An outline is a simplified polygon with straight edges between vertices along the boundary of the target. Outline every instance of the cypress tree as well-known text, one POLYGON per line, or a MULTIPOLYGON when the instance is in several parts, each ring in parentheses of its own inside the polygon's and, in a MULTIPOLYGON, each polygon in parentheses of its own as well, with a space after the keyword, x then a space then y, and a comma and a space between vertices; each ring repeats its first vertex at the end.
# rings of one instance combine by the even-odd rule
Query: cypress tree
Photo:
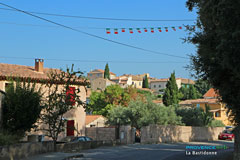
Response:
POLYGON ((104 75, 104 79, 110 79, 110 75, 108 63, 105 65, 104 75))
POLYGON ((149 88, 148 79, 147 75, 145 75, 143 79, 142 89, 143 88, 149 88))
POLYGON ((174 71, 171 75, 171 78, 170 76, 168 83, 167 81, 165 92, 163 96, 163 102, 165 106, 169 106, 174 104, 178 104, 179 100, 179 93, 178 88, 176 82, 175 73, 174 71))

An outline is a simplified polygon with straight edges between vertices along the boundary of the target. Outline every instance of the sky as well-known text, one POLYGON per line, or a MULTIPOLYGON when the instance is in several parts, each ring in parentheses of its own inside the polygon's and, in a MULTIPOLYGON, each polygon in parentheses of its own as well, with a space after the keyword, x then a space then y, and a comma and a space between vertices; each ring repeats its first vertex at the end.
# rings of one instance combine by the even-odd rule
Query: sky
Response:
POLYGON ((189 25, 194 25, 197 16, 196 12, 189 12, 186 7, 186 0, 150 0, 146 1, 140 0, 70 0, 36 0, 32 1, 28 0, 1 0, 0 2, 25 11, 87 17, 125 19, 164 20, 168 21, 138 21, 116 20, 90 19, 58 16, 54 16, 32 13, 33 14, 62 25, 66 26, 65 28, 17 11, 10 10, 6 10, 7 7, 0 5, 0 63, 16 64, 21 65, 33 66, 35 58, 44 58, 44 67, 53 68, 60 68, 64 69, 74 64, 75 70, 80 70, 86 73, 94 69, 103 69, 108 62, 110 70, 119 76, 123 74, 138 74, 149 73, 151 77, 160 78, 168 78, 172 72, 175 71, 176 77, 191 78, 189 71, 185 68, 190 62, 188 55, 196 53, 196 47, 188 43, 184 43, 183 38, 188 36, 184 28, 179 30, 178 26, 189 25), (154 33, 149 32, 152 27, 160 27, 164 30, 161 33, 155 28, 154 33), (118 28, 119 35, 113 33, 113 28, 118 28), (111 34, 106 34, 106 28, 111 28, 111 34), (137 27, 141 28, 142 33, 137 33, 137 27), (129 34, 129 28, 133 28, 133 34, 129 34), (126 32, 122 33, 120 28, 126 28, 126 32), (148 28, 148 32, 144 34, 144 27, 148 28), (168 27, 169 31, 165 32, 163 27, 168 27), (121 42, 121 45, 107 41, 121 42), (137 48, 154 51, 155 52, 148 52, 137 48), (170 21, 171 20, 192 20, 190 21, 170 21), (176 27, 176 32, 171 28, 172 26, 176 27), (125 45, 135 46, 136 48, 129 47, 125 45))

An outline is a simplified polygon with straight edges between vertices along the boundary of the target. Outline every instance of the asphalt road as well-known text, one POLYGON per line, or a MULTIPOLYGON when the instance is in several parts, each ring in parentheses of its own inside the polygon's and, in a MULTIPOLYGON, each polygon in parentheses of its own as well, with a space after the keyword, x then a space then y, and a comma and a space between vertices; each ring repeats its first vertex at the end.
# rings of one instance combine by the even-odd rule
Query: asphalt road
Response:
POLYGON ((82 158, 73 158, 76 160, 132 160, 168 160, 211 160, 230 160, 232 155, 233 149, 233 142, 225 141, 215 141, 213 142, 194 142, 188 143, 166 144, 144 144, 146 145, 140 144, 136 144, 123 146, 109 147, 104 147, 95 149, 87 150, 83 151, 78 154, 82 154, 85 156, 82 158), (189 145, 202 145, 221 146, 225 145, 229 147, 229 149, 220 149, 216 151, 218 155, 186 155, 186 146, 189 145))

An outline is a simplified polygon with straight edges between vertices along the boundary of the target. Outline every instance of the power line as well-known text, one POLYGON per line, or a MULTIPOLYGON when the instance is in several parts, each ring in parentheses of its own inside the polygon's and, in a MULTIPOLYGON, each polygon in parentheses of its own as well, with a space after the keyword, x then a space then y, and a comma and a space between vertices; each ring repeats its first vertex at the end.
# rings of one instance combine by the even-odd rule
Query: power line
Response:
MULTIPOLYGON (((98 29, 102 30, 111 29, 130 29, 128 28, 135 29, 146 29, 144 28, 150 29, 152 28, 157 29, 161 26, 163 29, 167 27, 167 28, 176 27, 180 27, 195 26, 193 25, 188 25, 190 24, 186 25, 184 24, 182 25, 177 25, 179 26, 174 25, 164 26, 159 25, 159 26, 143 27, 96 27, 80 26, 74 26, 74 28, 89 29, 98 29)), ((59 28, 58 26, 48 25, 40 25, 36 24, 22 23, 8 22, 4 21, 0 21, 0 24, 15 25, 23 26, 40 27, 58 28, 59 28)))
MULTIPOLYGON (((30 13, 43 15, 54 16, 70 18, 88 19, 98 20, 102 20, 119 21, 160 21, 165 22, 163 21, 168 22, 173 21, 177 22, 186 21, 184 22, 189 21, 196 21, 193 19, 134 19, 118 18, 114 18, 98 17, 93 17, 83 16, 67 15, 62 14, 48 13, 41 12, 29 11, 24 11, 30 13)), ((18 11, 14 9, 12 8, 13 9, 4 8, 0 8, 1 10, 16 11, 18 11)))
MULTIPOLYGON (((169 63, 189 63, 187 62, 171 61, 122 61, 106 60, 86 60, 80 59, 82 60, 76 59, 58 59, 44 58, 44 60, 53 61, 61 61, 78 62, 82 62, 87 63, 91 62, 96 63, 108 63, 106 62, 111 63, 132 63, 141 64, 143 63, 148 64, 152 64, 169 63)), ((14 57, 0 56, 0 58, 5 59, 22 59, 29 60, 33 60, 36 58, 24 57, 14 57)))
POLYGON ((150 53, 156 54, 159 55, 163 55, 177 58, 188 59, 187 57, 178 56, 166 53, 162 53, 160 52, 147 49, 131 45, 116 41, 105 38, 97 35, 82 31, 65 25, 49 20, 36 15, 34 15, 25 11, 21 10, 11 6, 7 5, 3 3, 0 3, 0 5, 2 5, 6 7, 10 8, 23 13, 31 16, 42 20, 47 22, 50 23, 60 26, 64 28, 78 32, 89 36, 94 37, 98 39, 104 40, 110 42, 120 45, 125 46, 131 48, 132 48, 143 51, 150 53))

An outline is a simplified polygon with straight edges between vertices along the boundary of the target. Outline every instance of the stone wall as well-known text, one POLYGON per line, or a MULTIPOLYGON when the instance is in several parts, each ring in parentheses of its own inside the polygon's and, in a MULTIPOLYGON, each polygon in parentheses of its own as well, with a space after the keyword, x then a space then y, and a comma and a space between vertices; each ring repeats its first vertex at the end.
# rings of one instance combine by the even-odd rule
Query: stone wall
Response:
POLYGON ((1 146, 0 149, 0 160, 10 160, 17 159, 26 158, 33 155, 50 152, 54 151, 54 147, 53 142, 43 142, 39 143, 35 142, 37 143, 22 143, 13 145, 5 146, 1 146))
MULTIPOLYGON (((47 142, 43 142, 27 143, 22 143, 13 145, 5 146, 0 147, 0 160, 12 160, 19 159, 28 158, 31 156, 35 155, 54 151, 54 146, 53 142, 49 142, 51 141, 47 142)), ((57 144, 57 151, 60 152, 64 152, 81 151, 81 150, 94 148, 102 146, 114 146, 116 145, 116 141, 89 141, 87 142, 81 142, 69 143, 65 143, 57 144)))
POLYGON ((224 127, 201 127, 181 126, 171 126, 153 125, 149 125, 151 126, 142 127, 141 132, 141 143, 152 143, 171 142, 181 142, 200 141, 208 141, 217 140, 218 138, 218 134, 224 130, 224 127))
POLYGON ((101 127, 93 127, 89 128, 86 128, 85 131, 85 135, 92 138, 94 140, 101 141, 112 140, 116 140, 116 130, 115 128, 101 127))

